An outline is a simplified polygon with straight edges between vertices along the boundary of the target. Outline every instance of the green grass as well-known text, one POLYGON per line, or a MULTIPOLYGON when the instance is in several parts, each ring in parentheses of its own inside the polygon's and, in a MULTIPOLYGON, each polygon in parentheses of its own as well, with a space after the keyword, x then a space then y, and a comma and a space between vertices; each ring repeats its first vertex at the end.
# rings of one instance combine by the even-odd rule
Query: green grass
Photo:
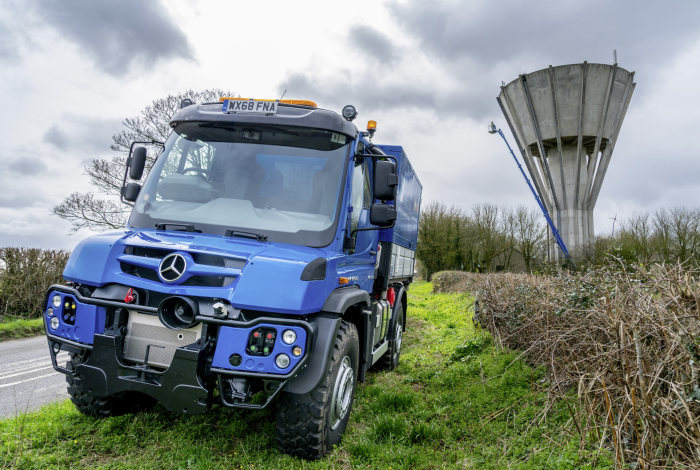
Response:
POLYGON ((18 319, 0 322, 0 341, 34 336, 44 333, 43 321, 40 317, 36 319, 18 319))
POLYGON ((430 283, 413 284, 409 297, 408 324, 400 366, 393 372, 371 372, 366 382, 358 387, 349 426, 342 444, 321 461, 307 462, 277 452, 274 442, 274 411, 268 410, 253 412, 216 408, 206 415, 186 417, 159 410, 105 419, 88 418, 79 414, 68 401, 44 407, 40 411, 0 422, 0 466, 23 468, 168 468, 179 469, 244 468, 375 468, 379 469, 452 468, 611 468, 611 455, 585 442, 582 450, 578 437, 566 432, 569 416, 565 404, 555 403, 549 408, 543 371, 531 369, 514 355, 496 352, 488 336, 474 329, 471 319, 471 299, 468 295, 432 294, 430 283))

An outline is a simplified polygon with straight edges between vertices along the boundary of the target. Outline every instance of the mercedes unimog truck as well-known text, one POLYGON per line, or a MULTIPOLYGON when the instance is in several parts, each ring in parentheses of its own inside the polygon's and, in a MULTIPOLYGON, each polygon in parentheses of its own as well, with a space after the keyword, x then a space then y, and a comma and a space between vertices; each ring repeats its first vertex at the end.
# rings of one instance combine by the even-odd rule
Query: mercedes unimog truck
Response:
POLYGON ((398 365, 406 322, 407 290, 413 278, 422 187, 402 147, 372 143, 376 123, 370 120, 366 131, 359 131, 353 122, 358 112, 348 105, 340 113, 318 108, 314 102, 223 98, 220 102, 195 104, 186 99, 170 123, 172 130, 141 186, 149 143, 134 142, 126 163, 122 199, 133 207, 126 229, 90 237, 76 245, 63 274, 67 284, 50 286, 43 315, 53 367, 67 376, 68 391, 75 406, 85 414, 103 416, 130 411, 157 401, 173 413, 200 414, 215 406, 255 409, 276 405, 276 440, 281 451, 309 459, 321 457, 340 441, 348 422, 357 382, 363 382, 370 368, 393 369, 398 365), (60 351, 69 352, 69 360, 56 360, 60 351))

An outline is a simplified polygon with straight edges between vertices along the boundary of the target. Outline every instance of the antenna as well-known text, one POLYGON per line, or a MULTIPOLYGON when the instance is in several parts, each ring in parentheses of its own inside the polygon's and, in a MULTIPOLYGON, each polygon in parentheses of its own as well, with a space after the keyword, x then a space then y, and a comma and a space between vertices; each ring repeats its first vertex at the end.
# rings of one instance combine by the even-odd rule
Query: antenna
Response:
POLYGON ((286 95, 287 89, 285 89, 282 95, 279 99, 280 100, 282 100, 285 95, 286 95))
POLYGON ((617 55, 617 51, 615 48, 613 51, 613 63, 616 64, 618 63, 617 55))

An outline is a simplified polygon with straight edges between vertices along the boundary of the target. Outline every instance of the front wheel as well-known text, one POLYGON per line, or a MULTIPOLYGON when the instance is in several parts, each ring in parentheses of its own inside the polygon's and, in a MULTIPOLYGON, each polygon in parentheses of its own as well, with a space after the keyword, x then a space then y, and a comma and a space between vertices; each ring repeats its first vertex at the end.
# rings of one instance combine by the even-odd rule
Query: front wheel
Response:
POLYGON ((345 321, 341 321, 326 375, 312 391, 306 394, 283 393, 277 405, 276 437, 278 446, 281 451, 307 459, 319 459, 340 442, 348 422, 356 385, 359 362, 359 338, 356 326, 345 321))

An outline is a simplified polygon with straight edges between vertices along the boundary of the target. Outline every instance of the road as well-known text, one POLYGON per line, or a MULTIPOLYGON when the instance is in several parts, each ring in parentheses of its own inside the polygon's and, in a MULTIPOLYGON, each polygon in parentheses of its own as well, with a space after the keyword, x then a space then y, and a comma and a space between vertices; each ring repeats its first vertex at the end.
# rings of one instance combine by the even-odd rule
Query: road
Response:
MULTIPOLYGON (((65 376, 55 371, 52 367, 46 337, 39 336, 25 339, 0 342, 0 418, 5 418, 38 408, 48 403, 67 398, 65 376)), ((65 363, 68 353, 59 353, 59 363, 65 363)))

